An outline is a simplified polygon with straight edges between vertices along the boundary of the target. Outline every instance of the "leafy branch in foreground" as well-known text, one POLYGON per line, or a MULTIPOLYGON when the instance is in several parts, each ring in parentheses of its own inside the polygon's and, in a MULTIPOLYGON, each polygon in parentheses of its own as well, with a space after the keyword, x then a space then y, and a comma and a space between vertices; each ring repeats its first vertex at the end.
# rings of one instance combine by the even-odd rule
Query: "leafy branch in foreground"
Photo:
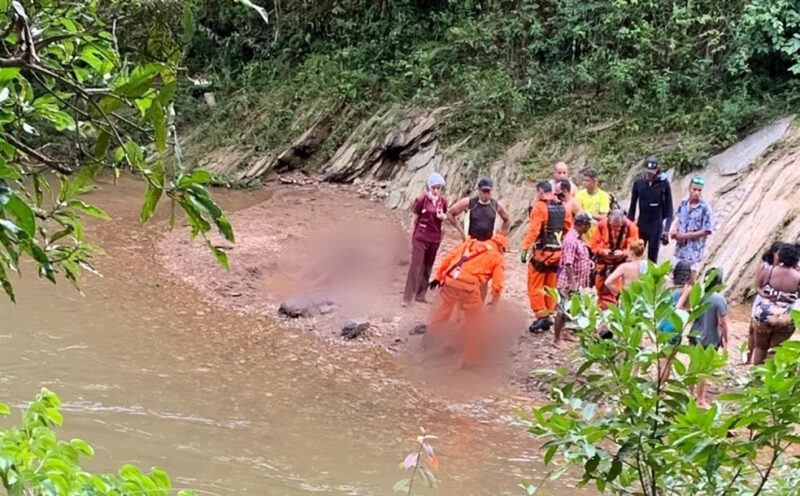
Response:
MULTIPOLYGON (((62 424, 59 399, 53 392, 43 389, 22 413, 21 426, 0 430, 0 482, 10 496, 70 495, 103 496, 131 496, 135 495, 168 496, 174 492, 168 475, 162 470, 155 468, 146 474, 133 465, 123 465, 117 474, 90 474, 80 466, 81 457, 91 458, 94 452, 90 445, 81 439, 59 440, 53 429, 62 424)), ((8 415, 11 409, 0 403, 0 415, 8 415)), ((195 496, 192 491, 178 491, 177 496, 195 496)))
MULTIPOLYGON (((98 0, 65 1, 49 0, 38 2, 0 0, 0 197, 0 283, 11 300, 15 299, 8 272, 19 272, 21 257, 33 259, 41 275, 54 283, 59 273, 75 284, 82 270, 91 269, 90 258, 100 250, 85 241, 80 215, 109 219, 105 212, 80 198, 92 188, 92 180, 100 170, 127 168, 146 180, 147 188, 140 218, 143 224, 151 218, 162 196, 171 200, 173 216, 178 206, 185 212, 193 237, 201 235, 218 261, 227 268, 227 256, 221 248, 212 244, 208 237, 213 225, 227 242, 235 241, 229 221, 205 188, 212 178, 206 171, 186 171, 174 123, 175 115, 173 103, 180 63, 194 27, 190 1, 183 2, 183 34, 168 23, 157 22, 137 11, 145 2, 102 1, 98 0), (144 35, 130 38, 142 46, 121 44, 119 31, 123 29, 136 30, 144 35)), ((164 3, 164 8, 177 5, 180 13, 180 2, 164 3)))
MULTIPOLYGON (((589 295, 575 296, 568 307, 582 340, 577 375, 571 377, 564 369, 554 374, 552 402, 523 416, 530 432, 544 441, 546 466, 558 459, 562 469, 570 465, 582 467, 583 475, 579 487, 593 482, 599 491, 617 494, 666 495, 773 495, 796 494, 800 480, 800 465, 792 453, 800 439, 797 433, 800 418, 796 397, 800 389, 800 342, 786 341, 764 365, 754 367, 737 391, 720 394, 709 410, 698 408, 690 391, 701 380, 721 376, 727 355, 720 356, 715 350, 669 343, 674 334, 659 333, 659 324, 668 321, 682 331, 706 309, 704 284, 695 284, 690 297, 690 313, 673 308, 671 291, 666 286, 669 264, 651 270, 622 293, 620 306, 602 312, 589 295), (658 373, 659 361, 670 360, 670 378, 658 373), (613 339, 601 339, 594 330, 601 327, 613 331, 613 339)), ((800 325, 800 313, 794 317, 800 325)), ((528 494, 538 494, 536 487, 528 494)))
POLYGON ((400 469, 412 470, 410 477, 401 479, 394 484, 393 491, 396 493, 402 493, 408 496, 412 496, 415 481, 418 480, 431 488, 438 488, 438 481, 433 472, 438 471, 439 461, 430 442, 437 437, 426 433, 425 429, 421 427, 421 435, 417 437, 417 450, 408 454, 400 464, 400 469))

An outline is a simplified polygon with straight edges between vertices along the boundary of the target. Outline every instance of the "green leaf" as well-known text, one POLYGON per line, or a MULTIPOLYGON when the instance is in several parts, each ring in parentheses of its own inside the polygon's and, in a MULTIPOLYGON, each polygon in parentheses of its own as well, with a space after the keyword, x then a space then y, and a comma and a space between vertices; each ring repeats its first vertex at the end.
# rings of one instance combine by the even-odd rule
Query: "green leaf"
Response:
POLYGON ((22 177, 20 173, 16 167, 9 166, 4 163, 0 163, 0 178, 18 180, 22 177))
POLYGON ((15 294, 11 283, 8 278, 7 272, 5 268, 5 264, 0 260, 0 284, 8 297, 12 303, 16 302, 15 298, 15 294))
POLYGON ((229 264, 227 255, 225 251, 216 246, 212 245, 210 241, 207 241, 207 245, 210 250, 215 257, 218 263, 227 270, 229 270, 229 264))
POLYGON ((144 224, 151 218, 160 199, 163 189, 150 184, 147 188, 145 195, 145 199, 140 214, 140 223, 144 224))
POLYGON ((106 220, 111 220, 107 213, 97 207, 85 203, 85 202, 78 200, 71 200, 68 204, 70 207, 94 217, 99 218, 106 220))
POLYGON ((405 478, 396 482, 393 487, 393 493, 408 493, 410 489, 409 487, 411 482, 410 478, 405 478))
POLYGON ((147 190, 145 194, 145 200, 141 210, 140 219, 141 224, 145 224, 152 216, 163 192, 165 170, 162 162, 159 159, 154 165, 149 178, 149 182, 147 190))
POLYGON ((101 164, 96 162, 82 168, 75 176, 75 177, 70 183, 66 192, 65 198, 71 198, 85 191, 91 184, 91 182, 101 168, 101 164))
POLYGON ((20 71, 21 68, 14 67, 10 68, 4 68, 0 69, 0 84, 5 84, 12 80, 12 79, 16 78, 20 71))
POLYGON ((622 471, 623 466, 619 458, 615 457, 612 462, 611 467, 607 474, 606 479, 608 482, 612 482, 619 476, 622 471))
POLYGON ((12 194, 5 205, 5 209, 17 219, 17 225, 31 238, 35 235, 36 229, 36 224, 34 212, 26 202, 19 198, 16 194, 12 194))
POLYGON ((107 151, 109 147, 111 137, 109 133, 103 130, 99 135, 95 144, 94 154, 94 158, 99 160, 105 157, 107 151))
POLYGON ((544 462, 545 466, 549 464, 552 460, 554 456, 557 451, 558 447, 557 445, 554 445, 549 447, 545 454, 544 458, 544 462))
POLYGON ((0 415, 6 416, 10 414, 10 409, 6 404, 0 403, 0 415))
POLYGON ((212 182, 213 176, 207 170, 197 169, 192 171, 189 175, 185 175, 179 180, 178 185, 184 188, 189 186, 193 184, 197 184, 204 185, 212 182))
POLYGON ((194 15, 192 8, 191 1, 187 0, 184 0, 183 7, 182 25, 183 35, 183 41, 184 45, 188 45, 193 37, 196 28, 194 15))
POLYGON ((157 102, 151 106, 151 112, 155 135, 155 142, 157 151, 161 153, 165 152, 167 148, 167 122, 164 110, 160 102, 157 102))

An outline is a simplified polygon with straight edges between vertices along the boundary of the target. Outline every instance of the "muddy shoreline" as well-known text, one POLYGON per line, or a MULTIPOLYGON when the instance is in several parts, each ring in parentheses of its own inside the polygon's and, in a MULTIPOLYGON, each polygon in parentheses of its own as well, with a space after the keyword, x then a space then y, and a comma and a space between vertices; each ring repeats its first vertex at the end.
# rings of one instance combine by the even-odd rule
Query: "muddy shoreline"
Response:
MULTIPOLYGON (((410 330, 426 321, 430 305, 416 304, 404 309, 399 305, 407 268, 409 218, 398 212, 385 209, 375 194, 381 187, 368 189, 363 185, 334 185, 309 179, 287 184, 286 180, 267 184, 257 193, 266 197, 264 201, 230 215, 237 237, 236 245, 228 247, 232 270, 226 271, 215 265, 202 244, 189 242, 183 228, 169 233, 157 244, 158 260, 173 274, 202 292, 209 301, 244 314, 265 317, 291 332, 312 336, 342 348, 357 347, 379 349, 396 358, 410 378, 441 390, 443 395, 453 391, 452 383, 472 382, 476 376, 455 370, 454 360, 431 364, 422 360, 422 336, 412 334, 410 330), (278 308, 287 298, 316 293, 337 301, 342 306, 329 313, 294 319, 279 316, 278 308), (354 318, 366 318, 371 327, 356 339, 348 340, 341 336, 342 325, 354 318), (340 244, 359 251, 342 255, 336 250, 340 244), (343 287, 357 288, 347 295, 343 287), (358 270, 340 270, 354 265, 358 270), (323 281, 317 287, 309 282, 323 281), (330 272, 334 281, 326 280, 330 272)), ((519 264, 516 247, 512 246, 506 261, 507 286, 504 295, 504 315, 494 330, 497 352, 488 367, 478 375, 483 383, 474 392, 470 386, 455 393, 462 398, 490 404, 500 398, 512 399, 517 403, 541 403, 548 397, 551 387, 530 373, 537 369, 569 366, 575 357, 575 350, 557 350, 552 343, 552 332, 534 336, 527 331, 527 325, 533 317, 527 305, 524 265, 519 264)), ((731 378, 746 371, 739 358, 738 348, 746 336, 746 312, 736 310, 732 321, 729 365, 731 378)), ((448 229, 439 255, 457 242, 454 230, 448 229)))

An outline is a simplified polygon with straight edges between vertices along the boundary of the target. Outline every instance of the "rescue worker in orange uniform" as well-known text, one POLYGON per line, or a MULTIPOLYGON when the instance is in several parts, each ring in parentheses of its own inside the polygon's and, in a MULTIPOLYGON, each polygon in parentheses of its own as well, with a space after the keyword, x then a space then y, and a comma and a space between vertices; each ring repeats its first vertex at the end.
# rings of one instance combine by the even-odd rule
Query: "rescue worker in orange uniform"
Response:
POLYGON ((487 240, 482 241, 471 238, 449 251, 444 257, 429 287, 433 289, 441 287, 440 300, 432 313, 428 328, 435 334, 450 318, 455 307, 460 307, 464 314, 463 357, 463 364, 467 366, 475 365, 480 357, 480 351, 486 341, 483 314, 485 310, 480 288, 491 279, 492 299, 490 305, 496 304, 504 287, 505 253, 508 247, 508 241, 505 234, 499 233, 487 240))
POLYGON ((543 181, 537 184, 538 199, 530 210, 529 227, 521 247, 521 261, 528 264, 528 295, 531 308, 535 312, 536 319, 528 329, 532 332, 544 332, 554 324, 550 317, 555 312, 556 301, 548 295, 545 288, 555 288, 557 284, 557 273, 561 257, 561 238, 572 228, 572 214, 554 194, 551 182, 543 181))
MULTIPOLYGON (((623 211, 618 209, 611 211, 607 217, 599 222, 590 240, 589 246, 595 261, 595 284, 599 301, 602 308, 609 303, 616 303, 616 295, 611 294, 605 286, 606 278, 620 265, 628 260, 630 244, 639 239, 639 229, 635 223, 627 219, 623 211)), ((619 280, 619 289, 622 290, 622 280, 619 280)))

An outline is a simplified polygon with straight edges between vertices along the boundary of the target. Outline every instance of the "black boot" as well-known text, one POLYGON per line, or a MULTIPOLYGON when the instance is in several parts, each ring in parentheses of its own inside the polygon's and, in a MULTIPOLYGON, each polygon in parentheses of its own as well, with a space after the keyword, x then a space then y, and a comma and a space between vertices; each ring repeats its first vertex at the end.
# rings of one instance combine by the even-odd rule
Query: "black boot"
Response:
POLYGON ((529 331, 536 334, 546 332, 552 327, 553 323, 551 319, 547 318, 539 318, 532 323, 529 328, 529 331))

